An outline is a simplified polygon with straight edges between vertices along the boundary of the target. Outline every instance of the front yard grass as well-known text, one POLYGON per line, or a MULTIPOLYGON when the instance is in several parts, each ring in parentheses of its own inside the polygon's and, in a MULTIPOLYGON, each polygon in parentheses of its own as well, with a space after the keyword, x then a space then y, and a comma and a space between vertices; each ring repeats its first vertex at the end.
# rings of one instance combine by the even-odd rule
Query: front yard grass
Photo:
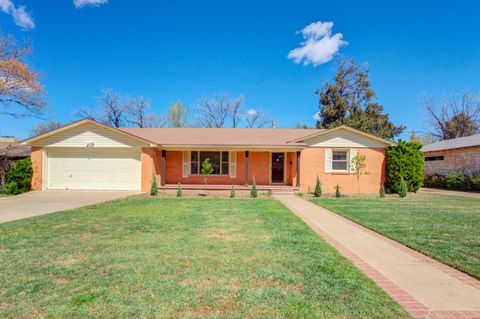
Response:
POLYGON ((281 317, 288 318, 405 318, 409 316, 397 304, 282 205, 276 200, 139 198, 127 199, 0 225, 0 317, 76 317, 117 318, 214 317, 257 318, 281 317))
POLYGON ((321 198, 312 201, 356 222, 442 262, 480 279, 480 200, 475 198, 440 195, 424 194, 410 194, 404 199, 394 196, 389 196, 385 198, 370 197, 321 198))

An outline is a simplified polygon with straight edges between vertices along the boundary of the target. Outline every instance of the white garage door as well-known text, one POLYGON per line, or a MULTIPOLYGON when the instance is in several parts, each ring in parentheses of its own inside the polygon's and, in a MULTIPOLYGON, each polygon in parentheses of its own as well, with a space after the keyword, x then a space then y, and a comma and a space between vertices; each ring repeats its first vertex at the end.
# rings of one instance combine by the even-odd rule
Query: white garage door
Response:
POLYGON ((140 190, 141 180, 141 153, 138 149, 134 151, 130 150, 114 149, 103 150, 99 149, 70 150, 47 150, 48 171, 46 172, 49 189, 78 189, 101 190, 140 190))

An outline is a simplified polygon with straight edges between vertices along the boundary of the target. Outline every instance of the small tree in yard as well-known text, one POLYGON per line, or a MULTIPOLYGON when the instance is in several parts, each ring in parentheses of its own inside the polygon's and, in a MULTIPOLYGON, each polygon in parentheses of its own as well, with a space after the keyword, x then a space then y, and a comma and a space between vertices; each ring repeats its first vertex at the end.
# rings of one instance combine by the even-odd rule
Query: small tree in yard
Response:
POLYGON ((407 196, 408 188, 406 183, 404 179, 402 177, 400 183, 399 195, 402 199, 403 198, 407 196))
POLYGON ((236 196, 236 191, 234 186, 232 186, 230 193, 230 198, 235 198, 236 196))
POLYGON ((214 171, 214 170, 208 158, 202 163, 201 172, 201 173, 204 177, 205 183, 206 186, 207 184, 209 175, 213 173, 214 171))
POLYGON ((351 163, 351 167, 353 172, 356 176, 357 180, 357 193, 360 194, 360 176, 366 172, 364 172, 366 165, 366 156, 364 155, 358 155, 354 157, 353 156, 351 163))
POLYGON ((12 195, 16 195, 24 193, 30 191, 33 172, 31 158, 25 158, 27 159, 20 160, 16 162, 11 171, 7 174, 7 178, 5 188, 5 193, 12 195))
POLYGON ((253 180, 251 192, 250 194, 252 198, 257 198, 257 190, 255 178, 253 178, 253 180))
POLYGON ((335 197, 338 198, 340 198, 342 195, 341 194, 339 185, 337 183, 336 188, 335 197))
POLYGON ((316 183, 314 191, 314 196, 317 197, 323 196, 322 195, 321 183, 318 174, 317 176, 316 183))
POLYGON ((155 175, 152 174, 151 188, 150 193, 153 197, 154 196, 158 194, 158 188, 157 181, 155 175))
POLYGON ((178 185, 176 195, 178 197, 182 197, 182 187, 180 183, 178 183, 178 185))

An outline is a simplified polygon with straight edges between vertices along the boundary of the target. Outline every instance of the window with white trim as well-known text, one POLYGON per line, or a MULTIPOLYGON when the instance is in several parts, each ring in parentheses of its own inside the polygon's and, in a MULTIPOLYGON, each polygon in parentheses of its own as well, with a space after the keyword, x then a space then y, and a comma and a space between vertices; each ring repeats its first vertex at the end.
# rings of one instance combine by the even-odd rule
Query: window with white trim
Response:
POLYGON ((212 175, 229 175, 229 151, 191 151, 191 175, 197 175, 201 174, 201 167, 205 160, 208 159, 213 169, 212 175))
POLYGON ((348 151, 332 151, 332 171, 347 171, 348 167, 348 160, 349 156, 348 155, 348 151))

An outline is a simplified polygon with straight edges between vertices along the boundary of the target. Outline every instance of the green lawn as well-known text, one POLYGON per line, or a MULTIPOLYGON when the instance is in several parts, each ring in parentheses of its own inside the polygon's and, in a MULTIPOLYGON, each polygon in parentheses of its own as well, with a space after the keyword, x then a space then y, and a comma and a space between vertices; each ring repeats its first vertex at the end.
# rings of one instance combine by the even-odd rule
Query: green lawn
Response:
POLYGON ((408 317, 398 305, 276 200, 143 198, 138 197, 0 225, 0 317, 69 317, 126 318, 204 317, 263 318, 275 317, 292 318, 404 318, 408 317))
POLYGON ((369 228, 449 265, 480 279, 480 200, 474 198, 425 194, 411 194, 402 199, 397 196, 383 198, 373 197, 350 197, 313 199, 314 202, 369 228))

